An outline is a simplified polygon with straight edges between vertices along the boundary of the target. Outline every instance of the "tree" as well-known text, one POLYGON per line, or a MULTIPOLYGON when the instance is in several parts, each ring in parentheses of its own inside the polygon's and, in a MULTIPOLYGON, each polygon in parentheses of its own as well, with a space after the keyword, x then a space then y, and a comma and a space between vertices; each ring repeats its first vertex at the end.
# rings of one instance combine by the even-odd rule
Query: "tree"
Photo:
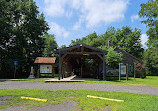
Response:
POLYGON ((129 53, 138 58, 142 58, 143 50, 140 38, 141 32, 140 30, 135 28, 133 31, 130 27, 126 26, 127 27, 122 27, 122 29, 117 29, 117 30, 113 27, 108 28, 106 32, 104 32, 106 33, 100 36, 101 37, 103 38, 101 39, 100 39, 103 43, 101 44, 105 44, 109 41, 114 45, 119 47, 120 49, 124 50, 124 51, 129 53))
POLYGON ((133 31, 130 27, 126 26, 127 27, 122 27, 122 29, 117 29, 117 30, 113 27, 108 28, 106 32, 105 33, 101 35, 97 35, 96 32, 90 34, 85 37, 84 37, 81 39, 76 39, 76 41, 72 41, 71 44, 72 45, 83 44, 81 43, 85 44, 95 47, 102 48, 106 47, 105 46, 108 42, 109 41, 114 45, 119 47, 120 49, 124 50, 124 51, 129 53, 138 58, 142 59, 142 55, 144 50, 142 47, 141 41, 140 38, 141 32, 140 30, 135 28, 133 31))
POLYGON ((43 56, 47 57, 51 57, 52 56, 56 57, 55 50, 55 48, 56 50, 58 46, 55 40, 55 39, 54 35, 48 34, 45 34, 44 36, 45 40, 44 44, 45 42, 45 47, 43 52, 43 56))
POLYGON ((66 45, 63 45, 59 48, 61 49, 66 48, 66 45))
POLYGON ((158 10, 158 1, 156 0, 150 0, 145 4, 141 4, 141 10, 139 11, 139 15, 140 17, 144 17, 146 19, 141 22, 144 23, 145 23, 149 29, 147 32, 148 37, 149 35, 148 46, 151 47, 158 47, 158 21, 157 16, 158 18, 158 12, 157 14, 158 10))
POLYGON ((142 47, 141 49, 142 46, 140 38, 141 32, 140 30, 135 28, 133 31, 130 27, 126 26, 127 27, 122 27, 121 31, 119 28, 116 32, 116 36, 115 34, 116 38, 116 40, 114 40, 118 42, 114 42, 117 44, 113 44, 117 46, 118 46, 118 47, 126 52, 127 52, 138 58, 142 59, 142 55, 144 50, 143 49, 142 47))
POLYGON ((110 47, 107 49, 108 53, 109 54, 105 55, 106 63, 107 65, 113 68, 118 68, 119 63, 123 62, 122 61, 122 53, 121 52, 119 53, 113 50, 116 48, 110 47))
POLYGON ((144 55, 144 61, 146 64, 146 65, 149 69, 149 75, 158 75, 157 73, 158 71, 158 53, 157 52, 158 48, 149 48, 145 50, 144 55))
POLYGON ((158 56, 157 57, 158 53, 158 18, 157 20, 158 16, 158 1, 156 0, 149 0, 147 3, 143 4, 141 4, 141 10, 139 12, 139 16, 144 18, 145 19, 141 22, 147 25, 148 29, 148 31, 146 32, 149 37, 147 43, 147 44, 149 48, 145 50, 144 56, 144 60, 149 68, 149 74, 152 75, 158 75, 157 73, 158 71, 158 60, 157 62, 158 56))
POLYGON ((43 51, 44 45, 44 40, 42 37, 47 31, 49 28, 47 24, 43 15, 39 13, 38 8, 33 0, 1 0, 0 3, 0 28, 2 29, 0 33, 0 52, 4 52, 0 54, 0 59, 2 64, 1 71, 3 74, 6 73, 12 73, 13 75, 13 63, 14 61, 18 61, 19 65, 18 69, 20 74, 25 73, 30 74, 27 72, 29 72, 31 65, 33 65, 34 60, 37 56, 41 56, 43 51))

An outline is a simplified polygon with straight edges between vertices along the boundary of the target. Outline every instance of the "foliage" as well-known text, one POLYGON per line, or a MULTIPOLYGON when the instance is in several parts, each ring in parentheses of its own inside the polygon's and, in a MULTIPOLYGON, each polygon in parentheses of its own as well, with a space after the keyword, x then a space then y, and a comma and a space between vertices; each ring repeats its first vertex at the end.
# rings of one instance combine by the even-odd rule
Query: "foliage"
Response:
POLYGON ((149 0, 147 3, 143 4, 141 4, 141 10, 139 11, 139 15, 140 17, 144 17, 146 19, 141 22, 144 23, 145 23, 149 29, 147 32, 148 37, 149 35, 148 46, 151 47, 158 47, 158 18, 157 20, 158 14, 157 12, 158 8, 158 1, 156 0, 149 0))
POLYGON ((144 70, 148 71, 148 67, 146 67, 146 64, 142 63, 144 64, 134 62, 134 66, 136 71, 138 72, 142 72, 140 71, 144 70))
POLYGON ((114 51, 114 48, 112 47, 110 47, 107 49, 108 53, 106 56, 105 54, 106 64, 113 68, 117 68, 118 66, 118 64, 122 62, 122 53, 120 52, 121 53, 116 53, 118 52, 114 51))
POLYGON ((60 45, 60 49, 66 48, 66 45, 62 45, 61 47, 60 45))
POLYGON ((146 72, 150 71, 149 70, 147 66, 146 68, 146 64, 143 63, 143 64, 136 62, 134 62, 134 64, 136 76, 143 78, 147 77, 146 76, 146 72), (140 75, 137 75, 138 74, 140 75))
POLYGON ((97 35, 95 31, 94 33, 87 35, 87 36, 80 39, 72 40, 72 41, 70 45, 70 46, 80 44, 86 44, 91 46, 100 48, 104 49, 105 46, 108 42, 109 41, 114 45, 119 47, 120 49, 124 50, 124 51, 129 53, 138 58, 142 58, 143 50, 144 52, 143 48, 141 48, 142 46, 140 38, 141 32, 140 30, 135 28, 133 31, 130 27, 126 26, 127 27, 122 27, 122 29, 117 29, 117 30, 113 27, 108 28, 106 32, 104 34, 98 35, 97 35))
POLYGON ((141 31, 135 28, 133 31, 130 27, 122 27, 122 29, 120 30, 118 29, 115 36, 116 36, 117 40, 117 41, 114 42, 117 43, 113 45, 119 46, 118 47, 126 52, 127 52, 138 58, 142 58, 142 54, 144 50, 143 49, 142 47, 141 49, 142 46, 140 38, 141 32, 141 31))
POLYGON ((72 101, 76 101, 78 104, 80 110, 85 111, 97 111, 108 110, 131 111, 140 110, 147 111, 156 111, 158 110, 157 99, 158 96, 156 95, 145 95, 128 93, 118 92, 112 92, 98 91, 78 90, 59 90, 55 91, 46 89, 2 89, 4 90, 0 90, 0 96, 13 96, 15 97, 11 99, 6 102, 10 105, 9 106, 17 105, 15 106, 21 106, 21 105, 26 107, 29 108, 44 106, 48 105, 49 104, 59 104, 64 102, 72 101), (36 98, 48 99, 48 102, 46 103, 29 100, 20 99, 21 96, 38 97, 36 98), (124 102, 118 102, 102 100, 101 99, 87 98, 87 95, 89 95, 107 98, 118 99, 126 101, 124 102))
POLYGON ((157 20, 158 16, 158 1, 156 0, 149 0, 147 3, 143 4, 141 4, 141 10, 139 12, 139 16, 144 18, 145 19, 141 22, 147 25, 148 29, 147 34, 149 37, 147 43, 147 44, 149 48, 145 50, 144 56, 144 60, 149 68, 149 74, 152 75, 158 75, 157 73, 158 71, 158 49, 157 51, 158 47, 158 18, 157 20))
POLYGON ((158 75, 157 73, 158 71, 158 48, 149 48, 145 50, 144 55, 144 60, 147 66, 148 68, 149 66, 149 75, 158 75))
POLYGON ((27 75, 34 60, 37 56, 41 56, 43 51, 44 45, 44 41, 42 37, 44 33, 46 33, 49 28, 45 20, 44 15, 39 13, 38 8, 33 0, 1 0, 0 3, 0 28, 2 29, 0 33, 0 57, 1 69, 0 73, 3 73, 3 75, 6 73, 13 73, 14 68, 13 63, 14 61, 18 61, 18 73, 21 74, 23 73, 26 77, 27 75))
POLYGON ((54 56, 52 57, 56 56, 54 57, 58 56, 55 54, 55 48, 56 50, 58 46, 55 40, 55 39, 54 35, 49 34, 45 34, 44 36, 45 40, 45 47, 43 53, 44 56, 47 57, 51 57, 54 56))

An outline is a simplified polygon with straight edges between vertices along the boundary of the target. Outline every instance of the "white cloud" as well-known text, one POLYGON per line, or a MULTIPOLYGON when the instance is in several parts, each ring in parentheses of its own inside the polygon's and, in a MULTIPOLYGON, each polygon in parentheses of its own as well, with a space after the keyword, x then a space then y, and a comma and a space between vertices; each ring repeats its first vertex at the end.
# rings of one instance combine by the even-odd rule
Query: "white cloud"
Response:
POLYGON ((70 16, 72 12, 70 10, 70 12, 65 10, 65 8, 68 2, 67 0, 44 0, 45 6, 44 11, 45 11, 47 15, 54 17, 59 17, 65 15, 67 17, 68 16, 69 18, 69 14, 70 16))
POLYGON ((68 37, 70 33, 64 29, 64 28, 57 24, 53 22, 52 22, 48 25, 50 25, 51 29, 50 31, 58 37, 62 37, 67 38, 68 37))
POLYGON ((141 37, 141 43, 144 47, 145 45, 145 44, 148 40, 148 36, 146 34, 142 34, 141 37))
POLYGON ((136 15, 132 15, 131 18, 131 22, 134 22, 135 20, 139 20, 139 18, 138 14, 136 15))
POLYGON ((110 24, 110 23, 124 19, 124 15, 127 7, 128 2, 124 0, 84 0, 83 3, 84 3, 82 8, 82 12, 85 16, 86 24, 87 22, 86 26, 88 27, 92 27, 102 23, 106 24, 110 24))
POLYGON ((85 24, 87 28, 92 27, 94 27, 100 24, 109 24, 113 22, 119 21, 123 19, 124 19, 124 15, 127 8, 128 2, 128 0, 44 0, 45 2, 45 11, 47 14, 48 15, 54 17, 62 17, 64 16, 69 18, 73 16, 74 11, 75 11, 79 14, 79 18, 77 22, 75 24, 73 28, 74 29, 78 29, 83 23, 85 24))
POLYGON ((78 30, 81 26, 81 25, 84 21, 84 17, 82 17, 84 16, 80 17, 78 23, 77 21, 73 27, 73 30, 78 30))

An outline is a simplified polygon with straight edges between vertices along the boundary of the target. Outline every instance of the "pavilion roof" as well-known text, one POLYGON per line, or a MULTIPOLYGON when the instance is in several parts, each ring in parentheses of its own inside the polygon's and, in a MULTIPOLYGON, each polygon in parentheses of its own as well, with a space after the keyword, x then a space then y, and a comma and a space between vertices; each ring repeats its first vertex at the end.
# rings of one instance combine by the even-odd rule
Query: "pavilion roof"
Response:
POLYGON ((55 63, 56 57, 38 57, 36 58, 34 63, 51 63, 51 64, 55 63))

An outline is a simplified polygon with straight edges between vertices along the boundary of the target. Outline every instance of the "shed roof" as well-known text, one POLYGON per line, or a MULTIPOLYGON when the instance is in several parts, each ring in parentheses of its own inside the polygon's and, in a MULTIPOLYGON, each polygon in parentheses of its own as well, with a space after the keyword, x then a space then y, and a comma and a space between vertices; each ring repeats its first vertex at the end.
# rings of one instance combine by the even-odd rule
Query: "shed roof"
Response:
POLYGON ((51 63, 51 64, 55 63, 56 57, 38 57, 36 58, 34 63, 51 63))

